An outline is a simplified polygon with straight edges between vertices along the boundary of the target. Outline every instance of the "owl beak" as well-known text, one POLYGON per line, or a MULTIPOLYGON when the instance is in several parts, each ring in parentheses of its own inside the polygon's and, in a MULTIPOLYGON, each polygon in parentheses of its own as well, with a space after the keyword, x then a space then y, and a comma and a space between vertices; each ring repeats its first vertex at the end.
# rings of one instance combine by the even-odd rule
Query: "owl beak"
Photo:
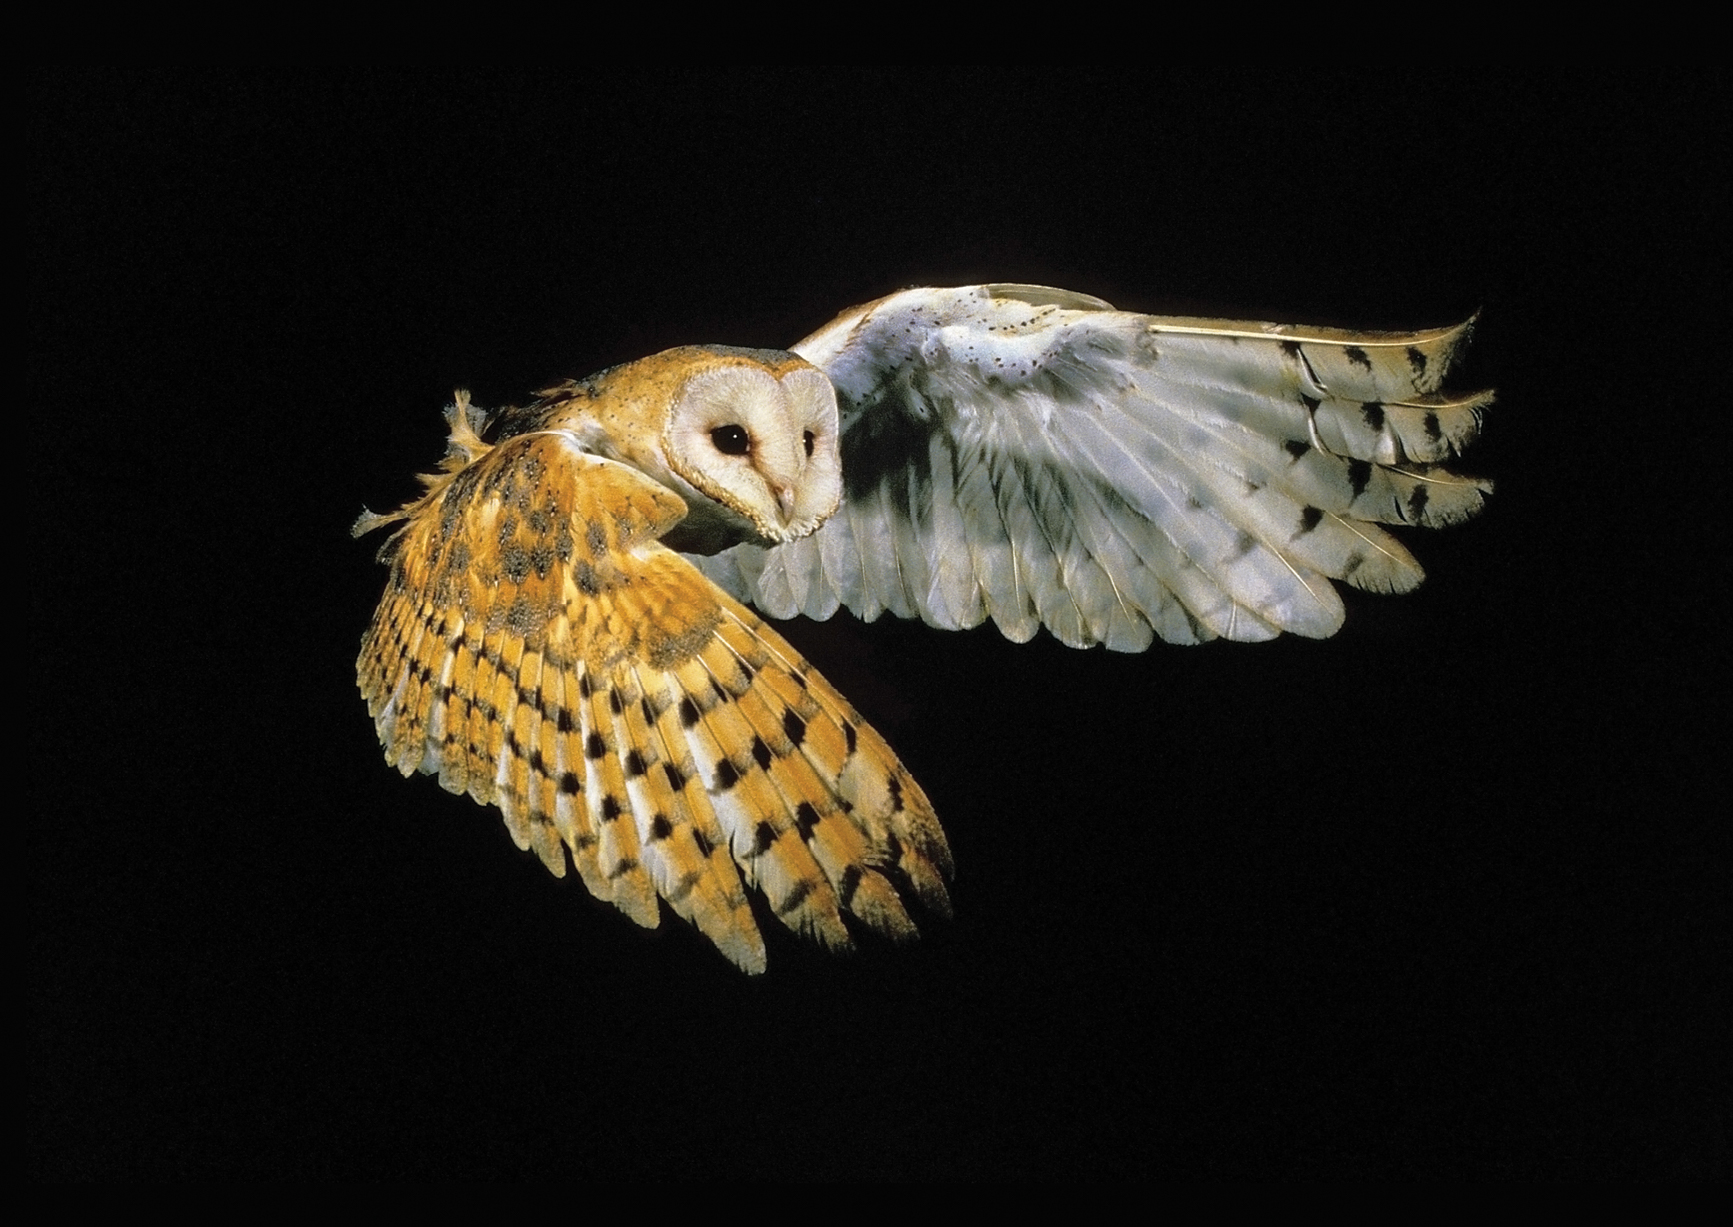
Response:
POLYGON ((776 499, 784 524, 790 523, 794 515, 795 503, 795 493, 792 486, 780 486, 775 489, 776 499))

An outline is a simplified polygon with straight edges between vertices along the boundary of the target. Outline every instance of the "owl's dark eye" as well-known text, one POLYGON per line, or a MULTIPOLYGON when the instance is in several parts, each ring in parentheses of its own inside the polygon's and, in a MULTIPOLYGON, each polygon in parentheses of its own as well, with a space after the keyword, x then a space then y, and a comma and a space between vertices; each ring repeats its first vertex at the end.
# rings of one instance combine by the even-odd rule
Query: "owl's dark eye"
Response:
POLYGON ((726 455, 736 456, 745 455, 751 450, 751 440, 746 430, 737 424, 729 424, 714 428, 710 433, 711 440, 718 451, 726 455))
POLYGON ((803 433, 803 439, 806 456, 810 458, 813 454, 815 449, 815 436, 812 431, 808 430, 803 433))

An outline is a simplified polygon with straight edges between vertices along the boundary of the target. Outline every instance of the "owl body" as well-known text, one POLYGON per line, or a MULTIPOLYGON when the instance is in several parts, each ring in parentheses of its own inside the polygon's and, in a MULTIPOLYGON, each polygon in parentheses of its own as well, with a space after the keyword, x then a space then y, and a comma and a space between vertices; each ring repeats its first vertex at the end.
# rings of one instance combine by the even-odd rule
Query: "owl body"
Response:
POLYGON ((546 391, 534 405, 486 419, 459 396, 447 461, 422 498, 389 517, 364 515, 356 531, 401 522, 382 552, 392 576, 358 662, 359 679, 390 762, 501 808, 514 839, 562 876, 569 860, 592 893, 652 926, 664 900, 746 971, 763 970, 766 952, 748 897, 755 889, 778 920, 836 950, 851 945, 851 922, 901 941, 917 933, 904 901, 947 915, 951 855, 929 801, 886 744, 747 604, 775 616, 892 613, 954 628, 992 620, 1015 641, 1045 626, 1066 643, 1137 651, 1152 642, 1333 634, 1343 615, 1332 579, 1379 591, 1407 591, 1422 577, 1414 558, 1379 524, 1447 524, 1477 511, 1490 487, 1441 467, 1472 438, 1490 394, 1447 397, 1440 382, 1468 326, 1411 334, 1377 334, 1131 315, 1088 296, 1036 286, 910 290, 848 312, 789 352, 687 346, 546 391))

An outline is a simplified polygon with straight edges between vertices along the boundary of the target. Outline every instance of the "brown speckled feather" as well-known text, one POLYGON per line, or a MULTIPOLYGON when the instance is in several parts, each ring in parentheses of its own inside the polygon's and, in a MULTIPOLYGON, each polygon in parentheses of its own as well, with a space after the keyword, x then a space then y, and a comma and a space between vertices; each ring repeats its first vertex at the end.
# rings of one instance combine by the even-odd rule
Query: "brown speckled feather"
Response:
POLYGON ((452 460, 423 497, 393 517, 365 517, 358 529, 404 520, 383 552, 391 577, 358 661, 358 679, 390 762, 401 771, 437 772, 443 787, 500 807, 514 841, 563 877, 568 856, 587 887, 644 926, 656 926, 663 899, 745 971, 763 971, 766 952, 746 897, 747 885, 761 890, 780 921, 834 949, 851 945, 845 913, 897 940, 916 935, 897 888, 911 890, 930 910, 948 915, 949 850, 925 796, 880 737, 776 633, 657 540, 686 514, 683 500, 626 465, 583 452, 565 432, 528 433, 492 447, 481 442, 463 404, 452 409, 452 460))

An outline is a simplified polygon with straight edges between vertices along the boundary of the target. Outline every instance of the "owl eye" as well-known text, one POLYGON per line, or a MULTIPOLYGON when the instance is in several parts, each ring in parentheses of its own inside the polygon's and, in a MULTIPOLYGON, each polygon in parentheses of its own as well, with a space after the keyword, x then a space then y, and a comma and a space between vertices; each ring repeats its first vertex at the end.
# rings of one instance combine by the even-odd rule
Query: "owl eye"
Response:
POLYGON ((803 441, 806 456, 810 458, 813 454, 815 449, 815 434, 810 430, 803 432, 803 441))
POLYGON ((746 455, 751 449, 751 440, 746 430, 737 424, 727 424, 714 429, 709 433, 713 444, 722 454, 734 456, 746 455))

